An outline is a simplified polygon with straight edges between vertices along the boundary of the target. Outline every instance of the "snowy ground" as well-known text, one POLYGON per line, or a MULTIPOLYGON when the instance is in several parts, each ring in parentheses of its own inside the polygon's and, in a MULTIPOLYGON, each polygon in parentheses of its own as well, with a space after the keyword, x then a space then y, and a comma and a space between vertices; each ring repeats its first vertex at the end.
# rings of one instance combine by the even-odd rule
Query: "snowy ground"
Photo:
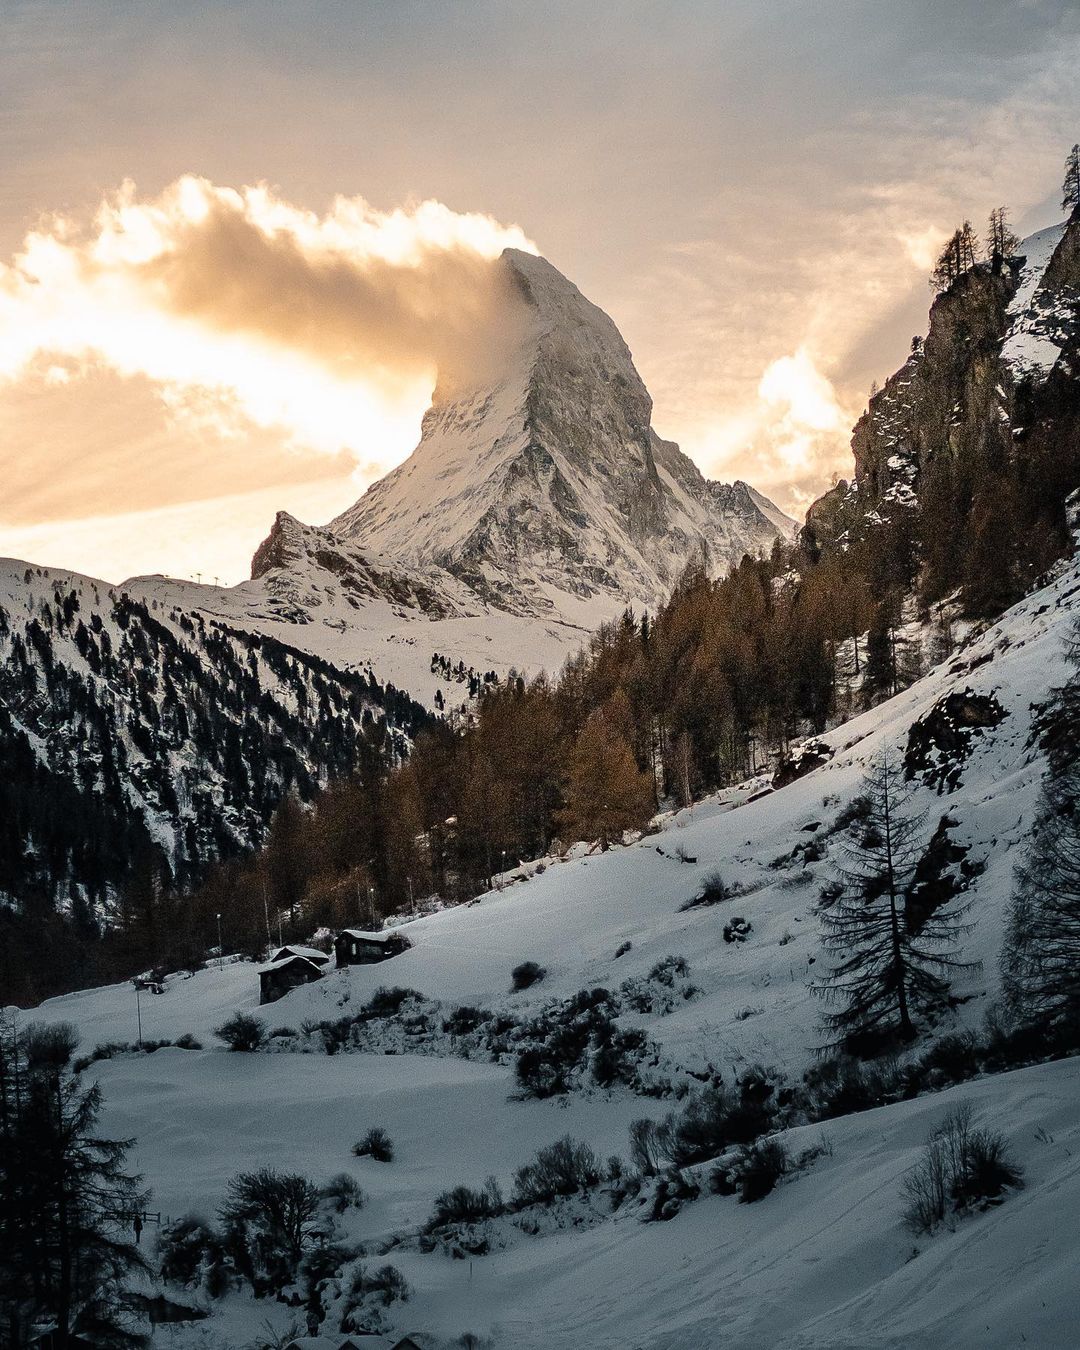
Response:
MULTIPOLYGON (((833 1154, 755 1206, 721 1198, 699 1199, 669 1224, 644 1225, 630 1212, 583 1231, 527 1239, 471 1263, 412 1253, 393 1256, 415 1290, 397 1321, 401 1331, 490 1332, 505 1347, 596 1347, 874 1350, 897 1347, 1067 1347, 1080 1341, 1080 1295, 1075 1278, 1080 1063, 1068 1061, 974 1082, 943 1094, 796 1131, 795 1148, 829 1135, 833 1154), (900 1223, 899 1179, 950 1102, 962 1099, 1011 1139, 1029 1175, 1025 1192, 914 1247, 900 1223)), ((922 790, 930 831, 946 809, 984 871, 973 881, 965 955, 983 966, 955 988, 966 1000, 953 1020, 977 1026, 996 993, 1002 915, 1045 765, 1030 741, 1031 706, 1065 675, 1061 643, 1080 585, 1071 567, 906 693, 830 734, 832 762, 781 791, 753 801, 738 791, 680 813, 633 846, 557 862, 468 906, 410 922, 412 949, 385 965, 332 973, 263 1011, 271 1027, 349 1011, 383 984, 407 985, 443 1002, 526 1009, 599 983, 613 988, 670 954, 685 955, 701 995, 667 1016, 631 1017, 678 1063, 719 1067, 727 1080, 747 1061, 762 1061, 798 1077, 819 1045, 818 1006, 806 988, 819 942, 814 906, 831 861, 772 863, 826 830, 856 791, 866 763, 882 749, 902 754, 911 723, 948 692, 994 693, 1008 714, 997 727, 977 733, 956 791, 922 790), (679 911, 716 868, 745 894, 714 908, 679 911), (525 994, 509 994, 510 968, 528 958, 548 967, 548 978, 525 994), (720 930, 737 913, 753 924, 746 944, 725 944, 720 930)), ((422 1222, 438 1190, 494 1174, 505 1184, 535 1149, 570 1131, 601 1153, 625 1152, 627 1123, 670 1105, 621 1092, 530 1103, 511 1100, 511 1072, 500 1065, 409 1055, 235 1055, 211 1048, 117 1059, 93 1066, 108 1096, 108 1128, 138 1137, 136 1157, 165 1213, 213 1209, 230 1175, 255 1161, 304 1169, 316 1180, 350 1169, 370 1196, 356 1232, 370 1239, 422 1222), (354 1160, 349 1145, 371 1124, 387 1127, 399 1150, 390 1166, 354 1160)), ((256 1009, 259 989, 252 965, 236 963, 168 981, 166 994, 141 998, 145 1037, 193 1033, 211 1046, 213 1027, 235 1008, 256 1009)), ((53 1000, 29 1016, 76 1022, 85 1045, 135 1037, 134 992, 122 985, 53 1000)), ((285 1319, 288 1310, 235 1299, 196 1331, 159 1333, 162 1345, 243 1345, 266 1316, 285 1319)))

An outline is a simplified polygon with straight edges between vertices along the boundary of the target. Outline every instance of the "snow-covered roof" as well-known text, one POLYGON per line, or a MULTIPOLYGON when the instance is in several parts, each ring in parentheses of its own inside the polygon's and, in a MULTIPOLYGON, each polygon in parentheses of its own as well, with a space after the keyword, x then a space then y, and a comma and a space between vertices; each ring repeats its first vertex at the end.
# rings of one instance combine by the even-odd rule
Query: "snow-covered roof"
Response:
POLYGON ((409 940, 396 930, 372 931, 347 928, 342 930, 342 935, 346 935, 362 941, 381 943, 394 939, 409 940))
POLYGON ((271 962, 278 962, 292 955, 297 955, 313 961, 323 963, 329 960, 328 954, 318 949, 300 945, 286 944, 277 950, 271 958, 271 962))
POLYGON ((281 970, 297 961, 301 962, 320 974, 325 960, 322 953, 319 954, 321 958, 318 962, 296 952, 281 959, 276 959, 256 967, 256 973, 260 974, 281 970))

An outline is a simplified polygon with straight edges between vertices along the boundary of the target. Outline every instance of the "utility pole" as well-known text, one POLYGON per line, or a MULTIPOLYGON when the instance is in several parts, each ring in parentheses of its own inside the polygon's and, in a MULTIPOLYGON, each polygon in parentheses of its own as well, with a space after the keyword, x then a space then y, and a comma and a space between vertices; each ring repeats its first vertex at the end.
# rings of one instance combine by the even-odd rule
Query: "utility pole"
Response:
POLYGON ((141 1012, 140 989, 138 980, 133 981, 136 995, 137 1013, 138 1039, 137 1044, 141 1048, 142 1036, 141 1012))
POLYGON ((222 936, 222 928, 221 924, 222 916, 219 911, 216 915, 218 939, 219 957, 219 965, 223 963, 224 954, 222 936))
POLYGON ((410 910, 415 916, 416 908, 412 878, 410 874, 407 879, 408 888, 410 903, 410 910))
POLYGON ((268 948, 272 946, 272 937, 269 916, 268 900, 265 876, 262 882, 262 891, 264 906, 264 915, 267 938, 268 948))
POLYGON ((376 931, 375 908, 375 894, 373 886, 369 886, 369 903, 370 925, 371 931, 376 931))

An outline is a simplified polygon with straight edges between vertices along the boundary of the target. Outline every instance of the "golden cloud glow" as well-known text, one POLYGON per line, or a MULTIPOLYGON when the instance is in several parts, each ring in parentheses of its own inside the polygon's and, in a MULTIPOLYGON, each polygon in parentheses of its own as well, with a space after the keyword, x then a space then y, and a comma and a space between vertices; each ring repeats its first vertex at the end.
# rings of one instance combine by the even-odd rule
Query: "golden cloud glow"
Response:
POLYGON ((347 449, 367 462, 389 467, 411 448, 438 369, 452 373, 493 359, 513 317, 502 273, 490 264, 506 246, 535 251, 521 231, 479 214, 461 215, 433 200, 383 214, 360 198, 337 198, 324 216, 298 209, 262 185, 237 191, 188 175, 151 200, 140 200, 130 182, 101 206, 88 229, 59 216, 29 235, 11 266, 0 266, 0 380, 14 381, 47 356, 51 380, 68 380, 92 366, 155 382, 175 415, 200 417, 224 437, 249 428, 276 429, 300 449, 333 455, 347 449))

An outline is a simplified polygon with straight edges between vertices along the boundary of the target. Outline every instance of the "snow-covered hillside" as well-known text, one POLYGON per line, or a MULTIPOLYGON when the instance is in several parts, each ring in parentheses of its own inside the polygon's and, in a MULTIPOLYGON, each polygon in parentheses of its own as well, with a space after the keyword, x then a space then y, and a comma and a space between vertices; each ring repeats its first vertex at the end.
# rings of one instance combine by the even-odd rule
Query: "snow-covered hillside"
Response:
MULTIPOLYGON (((625 1151, 628 1121, 665 1112, 672 1101, 591 1086, 543 1101, 517 1101, 511 1065, 478 1055, 466 1061, 437 1024, 461 1004, 520 1020, 588 988, 644 990, 659 961, 685 956, 689 969, 676 997, 619 1002, 619 1026, 645 1031, 656 1074, 678 1088, 718 1073, 730 1085, 754 1062, 797 1082, 821 1043, 820 1006, 807 989, 821 954, 817 899, 836 862, 836 821, 858 791, 865 767, 883 750, 902 758, 945 699, 995 700, 997 724, 973 728, 947 762, 911 759, 929 834, 947 814, 954 842, 968 849, 970 910, 962 954, 982 965, 953 985, 958 1001, 929 1034, 979 1026, 996 996, 1003 913, 1046 765, 1031 736, 1033 708, 1066 673, 1062 642, 1080 596, 1080 567, 1074 562, 903 694, 829 734, 830 762, 783 788, 760 796, 757 782, 664 819, 658 832, 602 855, 575 848, 566 859, 512 870, 479 902, 407 923, 412 948, 387 964, 333 972, 262 1010, 269 1025, 293 1028, 274 1054, 168 1049, 93 1064, 107 1094, 109 1127, 137 1137, 136 1159, 166 1213, 212 1208, 230 1174, 257 1159, 313 1175, 353 1171, 370 1198, 349 1229, 377 1250, 397 1240, 392 1257, 414 1290, 412 1302, 392 1308, 395 1328, 456 1336, 468 1329, 507 1347, 777 1350, 1038 1346, 1050 1350, 1072 1346, 1080 1308, 1066 1229, 1079 1198, 1080 1068, 1071 1060, 978 1080, 943 1093, 788 1132, 794 1152, 828 1141, 827 1152, 757 1205, 701 1197, 666 1224, 643 1225, 633 1205, 609 1215, 570 1205, 550 1232, 503 1234, 490 1253, 460 1262, 401 1239, 425 1221, 438 1190, 494 1175, 504 1184, 536 1148, 570 1132, 604 1155, 625 1151), (1026 1191, 917 1244, 900 1224, 899 1182, 932 1127, 958 1099, 1010 1138, 1028 1174, 1026 1191), (391 1018, 361 1053, 322 1054, 307 1024, 348 1015, 389 984, 418 991, 411 1027, 391 1018), (351 1158, 350 1145, 372 1124, 388 1129, 398 1148, 392 1165, 351 1158), (717 869, 737 894, 714 906, 683 909, 717 869), (528 959, 548 968, 546 978, 522 993, 509 993, 511 968, 528 959), (725 942, 722 929, 737 916, 750 924, 744 942, 725 942)), ((193 1034, 205 1041, 232 1010, 259 1010, 254 967, 235 963, 168 980, 164 994, 141 998, 145 1037, 193 1034)), ((99 1041, 135 1039, 135 992, 121 986, 56 998, 23 1018, 74 1021, 88 1051, 99 1041)), ((193 1330, 158 1331, 160 1345, 217 1347, 244 1343, 264 1316, 284 1327, 290 1310, 233 1296, 193 1330)))
POLYGON ((61 902, 108 909, 150 845, 176 878, 201 862, 258 846, 280 798, 293 786, 306 797, 329 778, 355 772, 369 731, 392 754, 401 752, 427 715, 405 696, 376 682, 364 668, 332 667, 285 641, 195 606, 177 583, 112 585, 71 573, 0 559, 0 746, 4 759, 4 846, 0 852, 0 902, 22 902, 29 894, 54 894, 61 902))

